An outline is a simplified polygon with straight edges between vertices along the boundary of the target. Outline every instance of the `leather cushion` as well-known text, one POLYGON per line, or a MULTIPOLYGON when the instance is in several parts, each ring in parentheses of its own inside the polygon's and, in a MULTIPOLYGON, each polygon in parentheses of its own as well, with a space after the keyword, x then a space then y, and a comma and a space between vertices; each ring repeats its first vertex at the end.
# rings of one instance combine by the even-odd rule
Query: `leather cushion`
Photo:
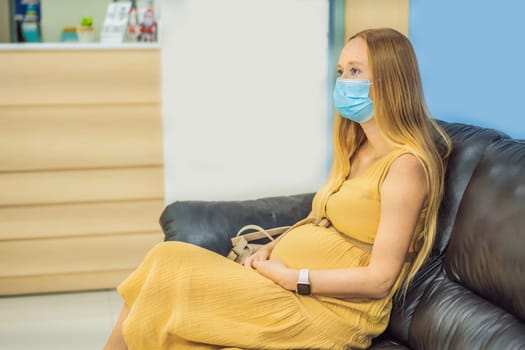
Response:
POLYGON ((480 160, 483 153, 487 146, 508 137, 507 135, 499 131, 492 129, 488 129, 466 124, 439 122, 451 139, 453 144, 453 150, 448 162, 447 170, 445 180, 445 191, 439 214, 438 227, 438 232, 432 254, 435 256, 441 255, 446 249, 450 236, 455 224, 457 211, 461 202, 465 190, 471 179, 473 173, 480 160))
POLYGON ((457 220, 445 258, 445 269, 452 279, 525 321, 525 261, 524 257, 525 237, 525 142, 504 140, 488 147, 475 172, 465 194, 457 216, 457 220))
POLYGON ((525 325, 513 315, 487 301, 459 284, 450 280, 443 272, 427 290, 414 314, 410 329, 409 344, 414 349, 458 350, 471 349, 504 350, 525 349, 525 325))

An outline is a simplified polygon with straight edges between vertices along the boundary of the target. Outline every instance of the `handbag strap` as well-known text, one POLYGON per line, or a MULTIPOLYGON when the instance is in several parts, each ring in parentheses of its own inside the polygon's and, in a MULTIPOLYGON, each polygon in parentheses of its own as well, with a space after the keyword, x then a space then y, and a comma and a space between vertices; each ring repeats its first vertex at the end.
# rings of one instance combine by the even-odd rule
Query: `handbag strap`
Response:
POLYGON ((241 234, 248 242, 250 241, 257 240, 263 238, 267 238, 271 240, 271 241, 275 240, 273 236, 277 236, 288 230, 291 226, 286 226, 278 227, 270 229, 265 229, 257 225, 252 224, 244 226, 237 232, 236 237, 239 237, 241 234), (244 232, 250 230, 254 230, 255 232, 243 234, 244 232))

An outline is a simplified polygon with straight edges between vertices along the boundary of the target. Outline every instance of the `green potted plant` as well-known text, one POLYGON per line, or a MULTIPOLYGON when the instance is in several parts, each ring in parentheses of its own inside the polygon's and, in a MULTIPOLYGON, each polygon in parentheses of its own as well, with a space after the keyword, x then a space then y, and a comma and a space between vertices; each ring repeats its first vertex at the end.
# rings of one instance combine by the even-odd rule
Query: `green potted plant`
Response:
POLYGON ((81 42, 94 42, 94 31, 95 29, 93 25, 93 18, 91 17, 83 17, 79 26, 77 26, 77 31, 78 41, 81 42))

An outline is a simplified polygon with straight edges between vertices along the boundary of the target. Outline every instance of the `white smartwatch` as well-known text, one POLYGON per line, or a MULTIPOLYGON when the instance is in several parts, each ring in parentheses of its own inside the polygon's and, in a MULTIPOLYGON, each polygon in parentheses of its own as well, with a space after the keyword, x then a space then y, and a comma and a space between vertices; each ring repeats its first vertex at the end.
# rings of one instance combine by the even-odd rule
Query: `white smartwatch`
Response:
POLYGON ((297 283, 297 294, 302 295, 311 295, 311 289, 309 277, 309 270, 307 269, 301 269, 299 272, 299 277, 297 283))

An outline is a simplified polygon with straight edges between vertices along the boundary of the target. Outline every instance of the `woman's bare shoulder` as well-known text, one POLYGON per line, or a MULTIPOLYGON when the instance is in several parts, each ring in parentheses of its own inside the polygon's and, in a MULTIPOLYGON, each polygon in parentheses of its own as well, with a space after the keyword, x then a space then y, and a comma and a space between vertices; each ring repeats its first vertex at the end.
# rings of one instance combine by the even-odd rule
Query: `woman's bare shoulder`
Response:
POLYGON ((385 180, 384 189, 390 187, 396 191, 403 190, 413 190, 425 194, 427 190, 426 175, 424 166, 421 160, 411 153, 403 153, 394 160, 391 165, 385 180))

